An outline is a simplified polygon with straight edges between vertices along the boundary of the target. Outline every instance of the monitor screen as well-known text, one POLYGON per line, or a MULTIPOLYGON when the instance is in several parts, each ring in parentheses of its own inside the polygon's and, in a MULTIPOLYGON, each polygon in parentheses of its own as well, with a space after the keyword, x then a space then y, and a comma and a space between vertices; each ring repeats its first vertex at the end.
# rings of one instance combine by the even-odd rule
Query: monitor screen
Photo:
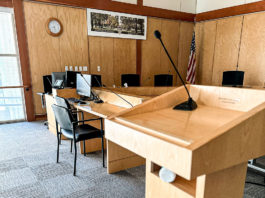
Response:
POLYGON ((52 93, 52 76, 50 75, 45 75, 47 76, 43 76, 43 81, 44 93, 52 93))
POLYGON ((81 75, 82 74, 77 74, 76 91, 78 95, 89 97, 91 96, 91 75, 89 75, 83 74, 83 78, 81 75))
POLYGON ((65 79, 66 83, 66 87, 69 87, 76 88, 76 75, 81 72, 69 71, 67 71, 66 74, 66 81, 65 79))
POLYGON ((226 71, 224 72, 223 73, 223 78, 222 85, 225 86, 241 86, 243 85, 244 77, 244 71, 226 71))
POLYGON ((64 83, 65 81, 65 72, 53 72, 52 75, 52 86, 54 87, 55 82, 58 80, 63 80, 64 83))

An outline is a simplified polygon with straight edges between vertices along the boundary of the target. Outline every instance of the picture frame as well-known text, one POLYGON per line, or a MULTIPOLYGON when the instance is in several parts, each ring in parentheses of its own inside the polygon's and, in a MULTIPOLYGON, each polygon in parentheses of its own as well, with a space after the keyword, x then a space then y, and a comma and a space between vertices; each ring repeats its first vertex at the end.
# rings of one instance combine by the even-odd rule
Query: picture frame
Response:
POLYGON ((87 9, 87 19, 88 35, 90 36, 113 37, 118 38, 135 39, 146 40, 147 26, 147 17, 145 16, 134 15, 122 13, 92 9, 87 9))

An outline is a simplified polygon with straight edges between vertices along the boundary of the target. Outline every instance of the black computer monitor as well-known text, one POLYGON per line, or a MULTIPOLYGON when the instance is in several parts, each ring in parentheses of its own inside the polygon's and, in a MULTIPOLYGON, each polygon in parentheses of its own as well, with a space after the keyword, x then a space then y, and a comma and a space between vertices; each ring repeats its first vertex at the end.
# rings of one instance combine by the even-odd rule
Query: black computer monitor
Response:
POLYGON ((244 71, 225 71, 224 73, 223 71, 223 76, 222 85, 225 86, 243 86, 244 76, 244 71))
POLYGON ((76 90, 77 94, 83 96, 87 97, 91 97, 91 75, 83 74, 83 78, 81 75, 82 74, 77 74, 76 90))
POLYGON ((154 86, 173 86, 173 75, 165 74, 158 74, 160 75, 155 75, 154 78, 154 86))
POLYGON ((52 86, 55 87, 55 82, 58 80, 63 80, 64 84, 62 85, 65 86, 65 72, 54 72, 50 75, 52 75, 52 86))
POLYGON ((98 75, 92 74, 91 77, 92 78, 91 85, 93 87, 102 87, 101 75, 98 75))
POLYGON ((137 74, 122 74, 121 77, 121 85, 124 86, 125 86, 125 82, 128 86, 140 86, 140 76, 137 74))
POLYGON ((43 77, 43 83, 44 93, 52 93, 52 76, 50 75, 46 75, 44 76, 43 77))
POLYGON ((67 87, 76 88, 76 86, 77 74, 81 72, 69 71, 67 71, 66 73, 65 80, 66 84, 65 86, 67 87))

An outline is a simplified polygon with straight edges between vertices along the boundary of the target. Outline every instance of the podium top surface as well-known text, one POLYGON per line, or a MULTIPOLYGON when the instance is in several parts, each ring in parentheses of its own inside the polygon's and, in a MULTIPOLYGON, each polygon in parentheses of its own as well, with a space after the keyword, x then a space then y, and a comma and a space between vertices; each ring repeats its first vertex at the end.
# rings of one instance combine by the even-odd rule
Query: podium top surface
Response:
POLYGON ((124 123, 129 123, 134 127, 144 131, 149 134, 153 133, 152 134, 160 138, 172 143, 180 144, 184 146, 187 146, 199 140, 205 136, 211 135, 213 133, 220 127, 225 124, 228 123, 243 114, 243 112, 238 111, 219 108, 202 105, 198 105, 198 108, 193 112, 173 110, 173 107, 163 109, 136 115, 126 116, 122 116, 116 119, 124 123))
POLYGON ((265 90, 259 90, 235 88, 190 85, 188 88, 193 99, 197 102, 198 108, 193 111, 172 110, 174 106, 188 99, 183 86, 148 101, 129 110, 123 111, 120 115, 116 116, 114 120, 122 124, 126 125, 150 135, 154 136, 172 143, 177 144, 183 147, 188 147, 192 145, 208 139, 208 140, 220 134, 220 129, 223 129, 228 126, 234 126, 233 122, 238 121, 243 119, 243 116, 249 115, 259 106, 263 104, 263 108, 265 108, 265 90))

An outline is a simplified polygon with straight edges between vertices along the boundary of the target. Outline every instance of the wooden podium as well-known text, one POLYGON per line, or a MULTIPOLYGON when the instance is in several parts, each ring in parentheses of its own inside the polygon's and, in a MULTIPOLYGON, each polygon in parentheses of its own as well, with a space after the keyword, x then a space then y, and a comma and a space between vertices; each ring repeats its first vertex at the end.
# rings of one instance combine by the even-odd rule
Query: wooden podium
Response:
POLYGON ((115 172, 111 162, 121 162, 119 170, 134 166, 123 162, 123 153, 133 152, 146 160, 146 197, 150 198, 161 197, 231 198, 242 198, 243 194, 248 160, 265 155, 265 90, 260 90, 206 86, 188 85, 192 98, 197 102, 198 108, 193 111, 172 110, 174 106, 188 100, 184 87, 180 87, 161 95, 135 107, 121 112, 105 122, 105 134, 108 144, 108 169, 109 173, 115 172), (163 166, 177 174, 176 180, 172 183, 165 183, 158 176, 159 169, 163 166))

